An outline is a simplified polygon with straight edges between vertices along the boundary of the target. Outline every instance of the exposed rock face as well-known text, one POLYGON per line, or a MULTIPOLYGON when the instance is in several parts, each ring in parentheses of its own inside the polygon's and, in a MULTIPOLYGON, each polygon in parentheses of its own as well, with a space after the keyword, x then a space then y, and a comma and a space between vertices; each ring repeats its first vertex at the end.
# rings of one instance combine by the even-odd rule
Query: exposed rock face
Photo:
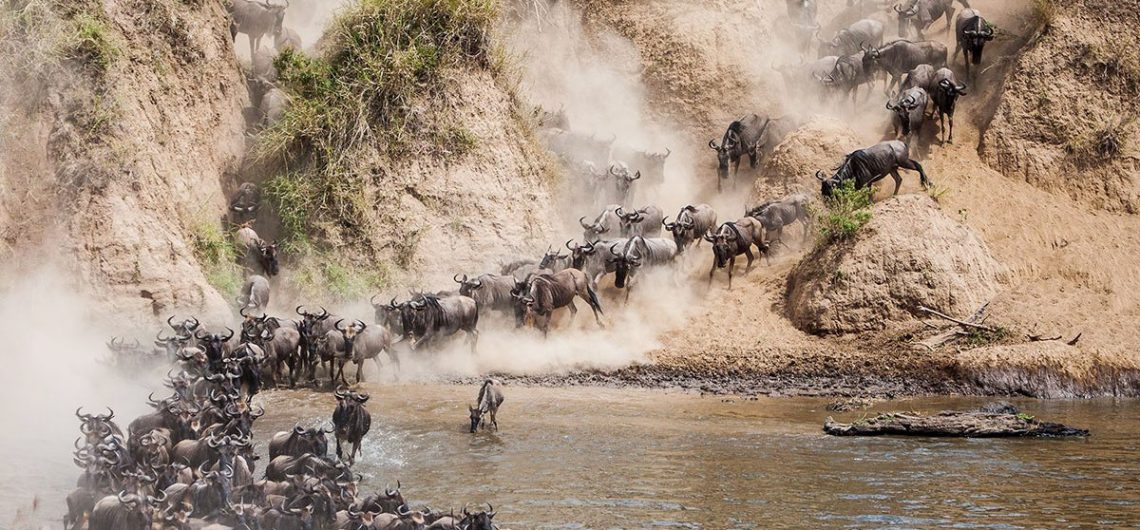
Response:
POLYGON ((799 329, 818 334, 831 334, 878 330, 920 316, 918 306, 932 307, 949 314, 970 314, 1000 291, 1003 269, 977 234, 943 214, 931 199, 923 195, 901 195, 874 205, 872 220, 851 240, 829 245, 820 245, 799 264, 789 277, 787 292, 788 315, 799 329))

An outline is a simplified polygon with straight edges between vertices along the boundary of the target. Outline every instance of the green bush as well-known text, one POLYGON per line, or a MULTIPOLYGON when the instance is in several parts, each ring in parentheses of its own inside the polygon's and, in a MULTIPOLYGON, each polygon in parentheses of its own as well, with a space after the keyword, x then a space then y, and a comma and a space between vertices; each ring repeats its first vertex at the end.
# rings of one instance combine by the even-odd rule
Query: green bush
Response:
POLYGON ((335 302, 356 301, 370 296, 390 285, 390 276, 388 268, 383 264, 374 269, 367 269, 341 263, 332 253, 314 251, 310 249, 290 266, 295 272, 292 277, 292 282, 300 292, 301 296, 307 299, 335 302))
POLYGON ((817 221, 820 227, 821 238, 830 242, 844 240, 852 237, 865 225, 872 219, 870 208, 872 204, 873 188, 867 187, 857 190, 853 180, 847 180, 840 186, 834 189, 831 198, 826 201, 826 208, 817 214, 817 221))
POLYGON ((120 53, 103 21, 87 13, 81 13, 73 19, 74 29, 64 46, 66 56, 87 65, 100 74, 105 73, 113 61, 120 53))

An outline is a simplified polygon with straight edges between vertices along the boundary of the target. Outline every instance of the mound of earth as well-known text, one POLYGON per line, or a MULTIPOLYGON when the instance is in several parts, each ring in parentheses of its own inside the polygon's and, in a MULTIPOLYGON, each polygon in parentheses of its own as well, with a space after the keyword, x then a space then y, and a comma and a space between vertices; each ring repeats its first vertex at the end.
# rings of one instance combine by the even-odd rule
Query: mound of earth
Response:
POLYGON ((1136 120, 1140 112, 1140 52, 1134 46, 1122 46, 1121 36, 1132 34, 1140 24, 1140 13, 1135 6, 1104 0, 1090 0, 1082 2, 1050 2, 1052 15, 1040 15, 1044 26, 1036 42, 1025 49, 1007 79, 1001 100, 981 147, 984 159, 1007 176, 1022 179, 1045 190, 1065 195, 1095 208, 1131 213, 1140 212, 1140 146, 1136 120))
POLYGON ((954 315, 968 315, 1000 292, 1004 269, 991 254, 985 243, 974 231, 943 214, 929 197, 922 195, 902 195, 874 205, 872 219, 853 239, 833 244, 822 244, 802 260, 789 276, 786 294, 786 312, 797 327, 810 333, 833 334, 878 330, 922 316, 919 307, 924 306, 954 315))
POLYGON ((761 178, 756 180, 750 199, 752 204, 777 199, 789 193, 800 191, 818 192, 819 186, 814 176, 816 171, 834 168, 847 153, 859 147, 860 141, 857 134, 836 119, 816 118, 787 135, 771 155, 764 160, 761 178))

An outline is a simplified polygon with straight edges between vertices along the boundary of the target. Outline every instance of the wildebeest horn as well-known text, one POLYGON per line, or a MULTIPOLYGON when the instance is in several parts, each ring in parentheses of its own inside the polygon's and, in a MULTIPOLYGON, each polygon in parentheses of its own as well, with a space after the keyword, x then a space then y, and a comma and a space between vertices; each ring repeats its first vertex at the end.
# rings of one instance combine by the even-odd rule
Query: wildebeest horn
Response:
POLYGON ((714 150, 719 150, 719 147, 716 145, 715 140, 710 140, 708 144, 709 148, 710 148, 714 150))
POLYGON ((825 176, 823 174, 822 170, 817 170, 817 171, 815 175, 818 180, 822 181, 826 180, 825 176))
POLYGON ((894 10, 898 13, 903 13, 899 4, 895 4, 893 7, 894 10))
POLYGON ((496 512, 495 511, 493 507, 494 506, 489 503, 488 504, 489 509, 488 514, 488 518, 493 518, 496 512))
POLYGON ((569 239, 571 240, 567 240, 565 244, 566 248, 572 251, 573 251, 577 250, 578 246, 579 245, 576 245, 572 247, 571 244, 573 241, 573 239, 569 239))
POLYGON ((618 207, 614 212, 616 216, 623 217, 626 216, 622 207, 618 207))
POLYGON ((188 329, 192 329, 190 330, 196 329, 199 327, 200 323, 197 318, 193 317, 189 317, 189 321, 193 321, 192 325, 188 326, 188 329))
POLYGON ((250 318, 250 315, 247 315, 245 312, 248 307, 242 307, 239 311, 239 315, 246 318, 250 318))
POLYGON ((583 216, 584 217, 580 217, 579 221, 581 226, 584 228, 589 229, 591 228, 591 225, 587 224, 585 221, 585 217, 583 216))
POLYGON ((303 311, 303 306, 300 305, 296 307, 295 311, 298 315, 305 316, 307 315, 307 312, 303 311))
POLYGON ((627 177, 630 181, 634 180, 638 180, 641 176, 641 172, 638 169, 632 177, 627 177))
POLYGON ((234 336, 234 332, 235 331, 230 328, 226 327, 228 334, 227 336, 221 339, 224 342, 228 341, 234 336))
POLYGON ((613 243, 609 248, 610 252, 615 256, 619 256, 618 257, 622 256, 620 253, 616 252, 615 248, 617 245, 617 243, 613 243))
POLYGON ((394 296, 390 301, 388 306, 392 309, 396 309, 398 306, 396 302, 396 298, 394 296))
POLYGON ((334 328, 339 331, 340 331, 342 332, 346 330, 340 326, 343 321, 343 319, 338 319, 334 324, 334 328))
POLYGON ((168 325, 173 329, 177 329, 175 325, 173 324, 172 320, 174 319, 174 315, 171 315, 167 320, 168 325))
POLYGON ((463 280, 459 279, 459 274, 455 274, 454 276, 453 274, 453 280, 457 283, 462 284, 466 282, 467 280, 467 275, 463 274, 463 280))
POLYGON ((671 150, 667 147, 665 148, 666 152, 664 158, 668 158, 671 154, 671 150))
POLYGON ((358 328, 358 332, 362 332, 363 331, 367 328, 367 324, 360 320, 356 320, 355 322, 358 328))
POLYGON ((294 429, 294 433, 298 435, 304 435, 306 431, 304 427, 299 424, 296 424, 294 429))

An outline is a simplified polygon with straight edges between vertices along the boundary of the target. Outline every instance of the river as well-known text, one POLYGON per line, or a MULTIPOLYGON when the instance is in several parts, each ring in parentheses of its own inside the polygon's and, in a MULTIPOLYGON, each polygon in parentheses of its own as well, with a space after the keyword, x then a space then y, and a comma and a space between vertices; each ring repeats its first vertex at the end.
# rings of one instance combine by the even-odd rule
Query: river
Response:
MULTIPOLYGON (((355 469, 364 475, 364 490, 379 489, 399 479, 411 504, 461 508, 463 501, 494 503, 503 529, 605 528, 1017 528, 1140 527, 1140 402, 1133 400, 1048 401, 1013 400, 1028 414, 1092 429, 1088 439, 992 439, 832 438, 821 433, 822 420, 829 414, 850 420, 865 412, 829 413, 825 409, 828 400, 803 398, 730 398, 634 389, 506 387, 499 433, 466 433, 467 405, 477 393, 476 387, 439 385, 368 386, 373 425, 355 469)), ((271 432, 291 428, 296 420, 311 424, 328 420, 335 403, 331 394, 280 390, 257 397, 269 411, 255 426, 260 451, 271 432)), ((975 398, 919 398, 877 404, 873 410, 906 409, 925 411, 975 407, 986 401, 975 398)), ((42 516, 58 525, 64 490, 44 493, 42 516)), ((17 471, 30 472, 39 466, 26 462, 17 471)))

